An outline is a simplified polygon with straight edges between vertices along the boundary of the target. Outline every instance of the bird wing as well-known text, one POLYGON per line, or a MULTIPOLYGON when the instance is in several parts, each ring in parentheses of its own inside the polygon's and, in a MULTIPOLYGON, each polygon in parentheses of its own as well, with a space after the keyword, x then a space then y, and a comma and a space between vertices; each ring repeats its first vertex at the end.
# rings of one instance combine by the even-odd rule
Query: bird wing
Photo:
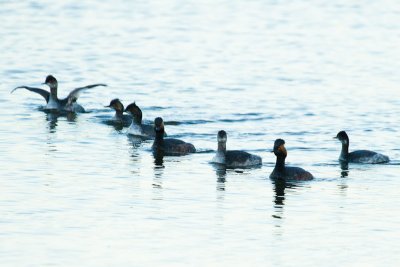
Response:
POLYGON ((105 84, 91 84, 93 85, 89 85, 82 87, 76 88, 69 93, 69 94, 64 101, 72 103, 72 102, 76 101, 76 100, 79 96, 81 92, 87 89, 93 88, 99 86, 108 86, 105 84))
POLYGON ((50 93, 47 91, 43 89, 39 88, 30 87, 26 86, 21 86, 14 88, 11 92, 12 94, 15 90, 20 89, 26 89, 33 92, 40 94, 43 98, 44 97, 47 103, 49 102, 50 93))

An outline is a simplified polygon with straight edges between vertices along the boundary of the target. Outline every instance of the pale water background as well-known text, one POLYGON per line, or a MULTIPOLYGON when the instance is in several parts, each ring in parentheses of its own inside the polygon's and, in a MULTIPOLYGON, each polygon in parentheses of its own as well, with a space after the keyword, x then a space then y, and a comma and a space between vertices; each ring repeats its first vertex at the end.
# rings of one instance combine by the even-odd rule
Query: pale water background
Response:
POLYGON ((399 148, 400 80, 400 2, 396 0, 374 1, 121 1, 0 1, 0 86, 1 90, 0 135, 0 266, 369 266, 399 266, 400 260, 400 152, 399 148), (151 142, 138 143, 104 122, 114 114, 103 106, 118 96, 126 105, 134 101, 142 108, 145 120, 150 123, 157 115, 167 120, 168 135, 192 142, 201 153, 188 156, 165 158, 162 166, 156 166, 150 151, 151 142), (93 83, 107 83, 110 87, 94 89, 82 95, 79 101, 89 112, 68 120, 64 117, 53 119, 37 109, 45 102, 39 95, 22 90, 9 94, 10 90, 18 85, 40 86, 49 73, 59 80, 59 96, 65 96, 73 88, 93 83), (221 129, 228 131, 228 149, 244 149, 263 157, 263 168, 242 171, 217 171, 209 162, 216 148, 216 132, 221 129), (287 144, 289 164, 302 167, 312 172, 316 178, 309 182, 275 185, 268 177, 274 166, 275 156, 269 152, 276 138, 284 138, 287 144), (348 172, 343 172, 337 162, 341 145, 331 138, 342 128, 348 131, 352 149, 373 149, 392 157, 391 165, 351 165, 348 172))

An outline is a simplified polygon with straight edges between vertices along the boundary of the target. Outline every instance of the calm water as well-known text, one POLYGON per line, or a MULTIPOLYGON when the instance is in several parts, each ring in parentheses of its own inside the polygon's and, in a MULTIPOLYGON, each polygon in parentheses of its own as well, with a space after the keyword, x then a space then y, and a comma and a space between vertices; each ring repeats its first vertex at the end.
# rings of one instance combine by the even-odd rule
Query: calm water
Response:
POLYGON ((397 0, 374 1, 207 1, 72 1, 28 1, 22 2, 0 1, 0 87, 2 92, 0 122, 0 260, 2 266, 299 266, 398 266, 400 259, 400 217, 399 213, 400 163, 399 158, 400 70, 400 4, 397 0), (117 96, 126 105, 134 101, 141 106, 147 123, 161 115, 167 122, 168 135, 192 142, 200 152, 189 156, 164 158, 162 166, 156 165, 150 151, 151 141, 139 142, 104 122, 114 114, 104 106, 117 96), (50 72, 59 79, 59 96, 65 96, 73 88, 93 83, 108 83, 108 87, 94 89, 82 95, 78 101, 89 111, 74 118, 53 118, 37 109, 45 102, 40 96, 24 90, 9 94, 10 89, 20 85, 39 86, 50 72), (228 131, 228 149, 244 149, 263 157, 263 168, 241 171, 220 171, 208 163, 216 150, 216 132, 221 129, 228 131), (289 164, 303 167, 314 174, 316 180, 300 183, 274 184, 268 177, 274 166, 275 156, 269 152, 276 138, 286 139, 289 164), (352 149, 373 149, 390 156, 393 162, 383 165, 351 165, 348 172, 342 171, 337 161, 341 145, 331 138, 341 129, 348 130, 352 149))

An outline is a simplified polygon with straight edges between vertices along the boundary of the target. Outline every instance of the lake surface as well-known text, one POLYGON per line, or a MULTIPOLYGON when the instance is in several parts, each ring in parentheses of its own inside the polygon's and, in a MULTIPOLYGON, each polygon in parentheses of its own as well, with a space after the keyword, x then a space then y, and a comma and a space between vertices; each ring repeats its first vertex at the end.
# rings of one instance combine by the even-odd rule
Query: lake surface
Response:
POLYGON ((2 92, 0 122, 0 261, 3 266, 397 266, 400 260, 400 160, 399 136, 400 85, 400 3, 395 0, 373 1, 126 1, 0 1, 0 87, 2 92), (114 114, 104 106, 117 96, 126 105, 134 101, 142 108, 145 121, 150 124, 157 115, 164 118, 169 136, 192 142, 200 153, 181 157, 165 157, 162 164, 156 164, 150 150, 152 141, 139 142, 105 122, 114 114), (50 116, 38 109, 45 103, 40 96, 25 90, 9 93, 15 86, 26 85, 39 87, 49 73, 59 80, 59 96, 66 96, 71 89, 93 83, 107 83, 109 87, 98 87, 84 93, 78 100, 88 111, 73 118, 50 116), (219 170, 209 163, 216 150, 216 133, 223 128, 228 134, 228 149, 242 149, 263 157, 263 167, 249 170, 219 170), (351 141, 350 149, 372 149, 387 155, 393 160, 383 165, 350 165, 348 171, 343 171, 337 161, 341 144, 331 138, 341 130, 347 130, 351 141), (276 138, 285 138, 288 152, 287 163, 310 171, 316 178, 307 182, 275 183, 269 179, 276 158, 270 151, 276 138))

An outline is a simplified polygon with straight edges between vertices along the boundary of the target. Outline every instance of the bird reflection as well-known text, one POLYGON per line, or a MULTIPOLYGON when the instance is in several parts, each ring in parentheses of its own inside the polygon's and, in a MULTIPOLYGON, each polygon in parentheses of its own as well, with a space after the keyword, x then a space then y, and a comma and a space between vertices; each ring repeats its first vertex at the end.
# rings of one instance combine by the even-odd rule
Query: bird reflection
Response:
POLYGON ((142 139, 136 136, 131 135, 127 135, 128 140, 131 145, 131 147, 135 149, 135 150, 140 147, 143 141, 142 139))
POLYGON ((111 126, 116 130, 114 131, 121 132, 124 128, 124 124, 120 122, 117 121, 107 120, 103 122, 105 124, 111 126))
MULTIPOLYGON (((164 168, 165 168, 164 164, 163 155, 161 154, 153 154, 154 158, 154 169, 153 167, 154 172, 154 176, 153 180, 152 187, 156 189, 162 189, 162 180, 164 172, 164 168)), ((158 195, 157 195, 152 199, 158 199, 156 200, 162 199, 162 196, 158 195)))
POLYGON ((341 175, 342 178, 347 177, 349 172, 349 169, 348 162, 346 162, 340 161, 341 175))
POLYGON ((213 166, 215 170, 217 178, 217 190, 220 191, 225 191, 226 173, 226 167, 222 165, 218 164, 213 164, 213 166))
POLYGON ((139 139, 129 135, 127 136, 130 146, 130 152, 131 158, 134 163, 136 163, 135 166, 140 166, 140 161, 141 157, 140 156, 139 149, 137 148, 140 148, 142 144, 142 140, 139 139))
POLYGON ((75 122, 77 117, 75 112, 66 112, 50 111, 46 111, 46 119, 48 122, 49 132, 51 133, 55 133, 58 125, 58 118, 60 117, 64 117, 70 122, 75 122))
POLYGON ((164 168, 164 164, 163 166, 164 160, 163 161, 164 156, 164 153, 160 152, 155 152, 153 153, 155 168, 164 168))
POLYGON ((297 181, 291 181, 289 182, 284 179, 273 179, 271 180, 274 186, 274 190, 275 194, 274 198, 274 202, 275 214, 271 216, 279 219, 282 219, 283 212, 283 208, 285 204, 285 199, 286 199, 285 195, 285 191, 287 188, 291 189, 301 187, 295 182, 297 181))
POLYGON ((53 115, 55 114, 49 113, 48 113, 46 117, 46 119, 48 122, 49 131, 50 133, 54 133, 56 132, 56 128, 58 124, 58 116, 53 115))
POLYGON ((273 185, 274 183, 275 200, 274 198, 275 207, 277 207, 279 208, 284 205, 285 196, 286 182, 284 179, 277 179, 279 180, 274 180, 273 185))
MULTIPOLYGON (((340 175, 341 173, 341 178, 345 178, 348 177, 349 173, 349 167, 348 162, 344 162, 340 161, 340 166, 341 170, 340 175)), ((340 192, 342 195, 346 195, 348 186, 347 183, 347 179, 340 179, 340 184, 338 185, 340 192)))

